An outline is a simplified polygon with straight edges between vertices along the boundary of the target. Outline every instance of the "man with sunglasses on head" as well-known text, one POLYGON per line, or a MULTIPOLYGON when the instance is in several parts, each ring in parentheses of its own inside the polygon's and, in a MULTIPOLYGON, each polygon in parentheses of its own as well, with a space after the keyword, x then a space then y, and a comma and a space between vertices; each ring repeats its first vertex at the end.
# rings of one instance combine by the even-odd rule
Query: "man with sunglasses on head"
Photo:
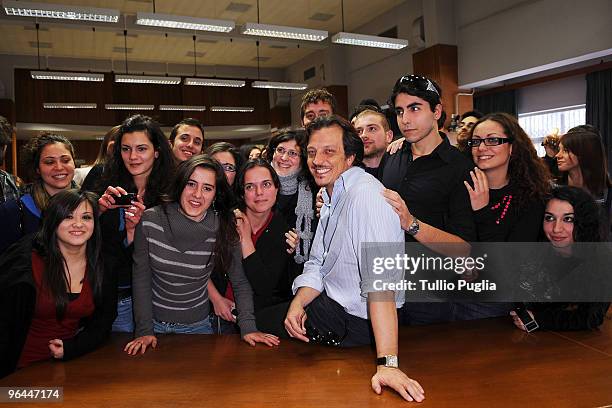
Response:
MULTIPOLYGON (((395 108, 398 125, 406 141, 398 152, 392 155, 386 155, 381 179, 386 188, 384 195, 399 216, 401 225, 405 232, 406 242, 418 242, 430 249, 446 256, 468 256, 470 247, 466 242, 474 241, 476 237, 475 226, 469 196, 463 182, 469 180, 469 172, 473 165, 468 158, 451 145, 446 137, 439 132, 437 121, 442 114, 441 89, 433 80, 422 76, 406 75, 398 79, 392 91, 389 104, 395 108)), ((402 309, 402 322, 406 324, 424 324, 452 320, 452 303, 421 303, 407 302, 402 309)))

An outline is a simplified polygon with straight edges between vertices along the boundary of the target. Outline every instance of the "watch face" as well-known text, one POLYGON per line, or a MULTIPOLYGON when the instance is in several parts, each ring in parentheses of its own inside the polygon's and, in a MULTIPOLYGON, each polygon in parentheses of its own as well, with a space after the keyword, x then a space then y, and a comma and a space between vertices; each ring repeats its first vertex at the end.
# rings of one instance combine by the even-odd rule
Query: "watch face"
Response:
POLYGON ((386 362, 385 366, 397 368, 398 366, 398 358, 397 356, 389 355, 391 356, 386 356, 386 362))

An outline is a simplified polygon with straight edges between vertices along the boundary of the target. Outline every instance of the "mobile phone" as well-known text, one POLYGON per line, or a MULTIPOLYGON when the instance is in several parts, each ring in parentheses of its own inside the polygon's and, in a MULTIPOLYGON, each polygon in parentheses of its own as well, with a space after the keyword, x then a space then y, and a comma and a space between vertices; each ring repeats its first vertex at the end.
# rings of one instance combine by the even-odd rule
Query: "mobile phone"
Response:
POLYGON ((233 308, 231 311, 231 314, 236 317, 238 317, 238 313, 237 309, 233 308))
POLYGON ((528 333, 533 331, 539 328, 539 326, 535 319, 531 317, 526 308, 525 305, 517 305, 514 309, 514 311, 517 315, 525 327, 528 333))
POLYGON ((122 195, 118 197, 116 196, 113 197, 115 202, 115 205, 120 206, 130 206, 132 201, 136 201, 136 193, 127 193, 126 195, 122 195))

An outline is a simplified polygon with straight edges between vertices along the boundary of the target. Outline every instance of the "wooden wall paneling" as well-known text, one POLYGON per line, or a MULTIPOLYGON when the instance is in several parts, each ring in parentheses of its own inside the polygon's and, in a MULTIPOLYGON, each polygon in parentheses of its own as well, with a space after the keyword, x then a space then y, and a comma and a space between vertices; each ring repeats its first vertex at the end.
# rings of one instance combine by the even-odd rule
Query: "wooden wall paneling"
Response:
MULTIPOLYGON (((13 129, 12 140, 10 144, 7 147, 5 154, 3 163, 0 167, 10 173, 15 174, 15 170, 17 162, 16 151, 16 140, 15 129, 13 129)), ((7 119, 14 127, 16 123, 15 117, 15 106, 14 102, 10 99, 0 99, 0 115, 7 119)))
POLYGON ((336 114, 348 119, 349 112, 348 111, 348 90, 347 86, 343 85, 333 85, 326 87, 329 92, 333 94, 336 99, 337 103, 337 110, 336 114))
POLYGON ((460 102, 466 104, 459 107, 455 107, 455 96, 459 92, 458 85, 458 76, 457 47, 453 45, 438 44, 413 54, 413 58, 414 74, 426 76, 436 81, 442 89, 442 104, 447 116, 445 125, 450 124, 451 115, 457 108, 462 113, 460 109, 471 104, 470 97, 466 96, 460 97, 460 102))
POLYGON ((140 113, 154 117, 163 126, 172 126, 185 117, 193 117, 199 119, 208 126, 249 125, 270 124, 269 93, 267 89, 254 89, 249 80, 244 88, 229 88, 171 85, 135 84, 113 83, 113 74, 106 73, 104 82, 91 82, 36 80, 31 78, 29 69, 15 69, 16 104, 17 108, 16 117, 18 121, 29 123, 52 123, 107 126, 111 127, 120 123, 133 114, 140 113), (97 102, 97 109, 89 110, 43 109, 43 102, 97 102), (122 104, 155 104, 155 111, 145 111, 105 110, 104 105, 109 103, 122 104), (207 112, 159 111, 158 106, 163 104, 172 105, 206 105, 207 112), (210 106, 252 106, 256 109, 251 113, 210 112, 210 106))
POLYGON ((291 125, 291 111, 290 106, 276 106, 270 109, 270 125, 273 129, 275 127, 280 129, 281 128, 287 127, 291 125))
POLYGON ((75 150, 75 160, 84 160, 85 164, 83 166, 90 165, 94 162, 96 158, 102 142, 101 140, 71 140, 75 150))
POLYGON ((110 103, 121 104, 151 104, 155 106, 155 110, 151 111, 138 111, 134 112, 128 111, 115 111, 115 120, 119 123, 131 114, 138 113, 153 117, 157 121, 163 126, 172 126, 182 119, 182 112, 178 111, 159 111, 158 106, 163 104, 170 105, 182 105, 182 98, 180 85, 135 84, 123 83, 115 83, 113 89, 113 101, 110 103))

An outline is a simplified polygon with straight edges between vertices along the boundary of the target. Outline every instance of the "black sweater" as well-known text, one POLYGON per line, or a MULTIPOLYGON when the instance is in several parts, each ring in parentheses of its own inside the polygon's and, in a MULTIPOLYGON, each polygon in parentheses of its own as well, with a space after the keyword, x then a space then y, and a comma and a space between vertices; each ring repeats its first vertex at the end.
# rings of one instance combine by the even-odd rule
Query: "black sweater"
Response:
POLYGON ((295 274, 295 265, 292 255, 288 254, 286 250, 285 233, 290 229, 281 213, 275 212, 269 224, 258 239, 255 246, 256 251, 247 257, 243 259, 243 268, 254 292, 254 306, 256 312, 265 307, 281 303, 291 299, 291 287, 295 274))
POLYGON ((487 205, 481 209, 474 212, 474 220, 476 224, 477 236, 479 242, 538 242, 541 236, 542 224, 545 207, 543 202, 537 200, 533 200, 529 202, 521 208, 517 208, 517 198, 510 184, 500 189, 491 189, 489 192, 490 197, 487 205), (513 196, 507 211, 504 217, 500 218, 505 205, 502 201, 510 195, 513 196), (495 209, 490 208, 494 206, 500 202, 499 208, 495 209), (499 220, 499 224, 495 222, 499 220))
POLYGON ((528 307, 532 312, 541 329, 548 330, 568 331, 577 330, 590 330, 598 328, 603 322, 610 304, 610 303, 598 302, 600 303, 538 303, 530 304, 528 307))
MULTIPOLYGON (((33 243, 32 236, 26 236, 13 246, 0 257, 0 378, 12 373, 15 369, 25 343, 35 309, 36 295, 36 290, 32 272, 32 253, 33 243)), ((93 350, 102 344, 110 334, 113 321, 116 317, 117 289, 115 274, 107 266, 102 287, 102 294, 95 304, 95 311, 90 317, 81 321, 80 325, 82 329, 73 338, 63 339, 64 351, 64 361, 78 357, 93 350)))

